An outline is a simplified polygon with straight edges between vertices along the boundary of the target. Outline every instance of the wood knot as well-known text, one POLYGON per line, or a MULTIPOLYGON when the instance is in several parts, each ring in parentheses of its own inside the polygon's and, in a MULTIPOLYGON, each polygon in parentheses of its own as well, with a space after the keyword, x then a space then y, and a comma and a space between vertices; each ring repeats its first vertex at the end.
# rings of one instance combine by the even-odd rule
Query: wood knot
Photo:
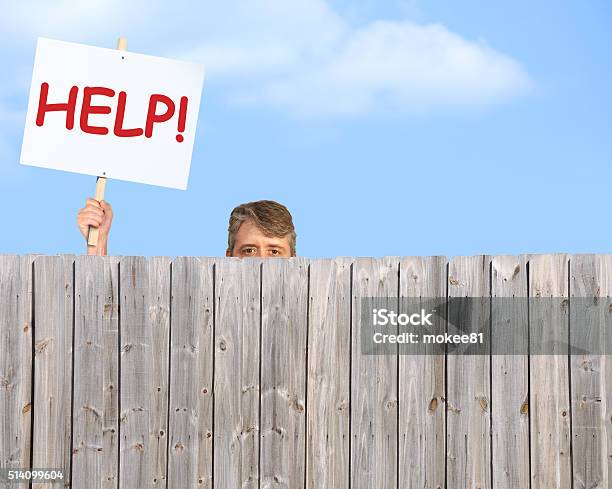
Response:
POLYGON ((433 397, 435 398, 432 398, 429 404, 428 410, 430 411, 428 412, 435 412, 437 408, 438 402, 437 397, 433 397))
POLYGON ((527 415, 529 410, 529 405, 527 400, 523 402, 520 409, 520 413, 523 415, 527 415))
POLYGON ((97 409, 93 406, 89 405, 83 405, 82 408, 84 410, 87 412, 91 412, 94 416, 98 418, 102 418, 102 413, 97 409))
POLYGON ((24 405, 22 409, 22 414, 24 414, 28 413, 31 409, 31 403, 28 403, 24 405))
POLYGON ((174 447, 175 451, 177 451, 182 452, 184 448, 184 445, 180 443, 176 443, 174 447))
POLYGON ((222 351, 226 351, 227 347, 227 346, 224 340, 220 340, 219 345, 219 349, 222 351))
POLYGON ((447 403, 448 409, 448 410, 456 414, 457 414, 461 413, 462 409, 453 405, 453 404, 449 402, 447 403))
POLYGON ((141 452, 145 451, 144 450, 144 445, 140 442, 138 442, 133 445, 133 448, 141 452))
POLYGON ((304 407, 297 399, 294 399, 290 400, 290 406, 296 411, 300 413, 304 411, 304 407))
POLYGON ((50 342, 53 341, 53 338, 46 338, 36 343, 35 348, 35 355, 38 355, 44 352, 47 348, 50 342))
POLYGON ((454 286, 460 285, 459 284, 460 282, 458 280, 451 276, 450 278, 449 276, 449 283, 454 286))
POLYGON ((561 415, 562 417, 566 417, 567 416, 567 412, 568 411, 565 410, 561 411, 561 415))
POLYGON ((483 412, 487 412, 488 408, 488 401, 485 397, 481 397, 479 400, 479 402, 480 406, 483 411, 483 412))

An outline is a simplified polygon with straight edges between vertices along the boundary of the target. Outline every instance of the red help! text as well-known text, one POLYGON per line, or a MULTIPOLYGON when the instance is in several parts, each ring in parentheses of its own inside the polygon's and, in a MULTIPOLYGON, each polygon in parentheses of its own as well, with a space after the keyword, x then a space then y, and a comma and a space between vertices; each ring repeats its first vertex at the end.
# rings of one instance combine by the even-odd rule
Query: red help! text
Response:
MULTIPOLYGON (((172 118, 176 110, 174 100, 162 94, 154 94, 150 95, 144 128, 127 128, 123 127, 127 96, 126 91, 120 91, 113 102, 116 106, 113 134, 118 137, 138 137, 143 135, 147 138, 152 138, 154 124, 167 122, 172 118), (161 113, 157 113, 160 105, 161 113)), ((92 96, 103 96, 113 100, 116 94, 115 90, 105 87, 84 87, 79 122, 82 131, 89 134, 104 135, 110 134, 107 127, 89 125, 89 114, 110 114, 112 110, 110 105, 92 105, 92 96)), ((46 112, 62 111, 66 112, 66 128, 71 131, 74 127, 76 108, 76 102, 79 88, 75 85, 70 89, 67 102, 63 103, 48 103, 49 83, 43 82, 41 87, 36 120, 36 126, 43 126, 46 112)), ((186 118, 188 103, 188 98, 184 96, 180 98, 178 116, 176 141, 183 142, 183 133, 185 129, 186 118)))

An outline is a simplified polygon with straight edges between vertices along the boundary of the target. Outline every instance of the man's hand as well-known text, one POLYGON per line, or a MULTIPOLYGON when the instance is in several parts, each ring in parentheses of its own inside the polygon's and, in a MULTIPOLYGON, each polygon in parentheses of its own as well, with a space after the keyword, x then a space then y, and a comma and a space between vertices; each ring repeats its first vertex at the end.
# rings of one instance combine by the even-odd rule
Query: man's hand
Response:
POLYGON ((92 255, 107 255, 107 244, 113 217, 112 206, 103 200, 99 202, 92 198, 88 198, 85 207, 79 210, 77 217, 77 223, 81 233, 87 242, 89 226, 98 227, 98 246, 87 246, 87 254, 92 255))

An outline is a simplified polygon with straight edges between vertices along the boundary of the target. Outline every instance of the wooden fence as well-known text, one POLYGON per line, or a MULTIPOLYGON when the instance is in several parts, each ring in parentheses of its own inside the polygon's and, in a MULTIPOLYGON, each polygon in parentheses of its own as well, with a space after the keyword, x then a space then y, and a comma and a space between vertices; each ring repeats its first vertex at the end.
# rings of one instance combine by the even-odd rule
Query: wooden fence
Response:
MULTIPOLYGON (((558 255, 437 257, 239 260, 223 258, 175 258, 0 255, 0 467, 64 468, 66 485, 81 489, 142 488, 437 489, 612 488, 612 362, 607 355, 362 355, 359 349, 360 297, 556 296, 609 298, 612 291, 612 255, 558 255)), ((526 314, 510 318, 515 328, 526 328, 536 319, 526 314)))

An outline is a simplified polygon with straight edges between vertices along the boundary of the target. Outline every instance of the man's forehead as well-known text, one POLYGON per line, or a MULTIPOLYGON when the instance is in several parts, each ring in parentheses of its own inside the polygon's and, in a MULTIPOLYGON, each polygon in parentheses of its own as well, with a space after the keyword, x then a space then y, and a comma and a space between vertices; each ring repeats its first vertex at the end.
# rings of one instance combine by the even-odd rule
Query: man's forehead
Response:
POLYGON ((275 245, 283 246, 287 245, 289 240, 287 237, 270 236, 266 234, 254 223, 250 220, 246 219, 241 225, 236 235, 236 240, 240 242, 241 246, 250 245, 257 245, 263 242, 270 245, 277 244, 275 245))

